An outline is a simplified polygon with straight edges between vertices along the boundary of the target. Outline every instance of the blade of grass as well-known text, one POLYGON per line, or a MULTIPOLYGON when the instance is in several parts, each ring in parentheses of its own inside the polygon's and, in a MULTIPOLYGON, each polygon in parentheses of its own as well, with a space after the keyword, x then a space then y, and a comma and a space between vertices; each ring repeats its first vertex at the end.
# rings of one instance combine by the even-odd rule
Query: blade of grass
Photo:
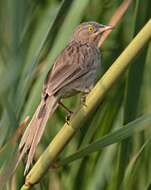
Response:
POLYGON ((123 189, 125 189, 126 190, 127 188, 130 189, 134 183, 133 180, 135 174, 136 176, 136 170, 140 170, 140 166, 139 168, 140 164, 137 168, 137 164, 139 160, 140 162, 141 157, 144 152, 146 147, 151 144, 151 139, 147 139, 140 149, 137 153, 131 160, 126 169, 126 170, 123 182, 123 189))
POLYGON ((63 159, 58 162, 59 165, 63 165, 71 163, 71 162, 76 160, 96 151, 98 151, 102 148, 106 146, 108 146, 115 143, 119 142, 128 137, 134 135, 134 133, 139 132, 143 130, 144 130, 151 125, 151 114, 147 114, 139 118, 134 121, 131 122, 117 130, 113 132, 112 132, 108 135, 107 135, 101 139, 85 147, 68 157, 63 159))
POLYGON ((17 148, 17 141, 21 135, 23 129, 27 123, 29 119, 29 117, 26 117, 22 123, 20 123, 20 124, 16 131, 14 136, 0 149, 0 187, 3 188, 4 186, 10 178, 14 172, 14 165, 16 165, 17 158, 15 157, 14 156, 15 149, 17 148))
MULTIPOLYGON (((144 71, 145 63, 147 52, 147 46, 145 46, 142 50, 141 52, 130 67, 128 73, 127 85, 125 93, 125 97, 124 114, 123 123, 125 124, 133 120, 137 117, 143 114, 140 108, 138 110, 138 106, 140 99, 140 95, 144 71)), ((124 141, 122 143, 120 148, 118 164, 117 181, 117 186, 114 188, 116 189, 119 187, 122 182, 124 176, 124 172, 126 168, 129 161, 132 150, 134 146, 132 140, 128 138, 124 141)), ((138 1, 137 2, 137 6, 135 22, 135 26, 134 37, 142 27, 148 20, 150 18, 149 13, 149 6, 150 2, 147 0, 144 1, 146 2, 138 1), (140 13, 141 10, 141 15, 140 13)))

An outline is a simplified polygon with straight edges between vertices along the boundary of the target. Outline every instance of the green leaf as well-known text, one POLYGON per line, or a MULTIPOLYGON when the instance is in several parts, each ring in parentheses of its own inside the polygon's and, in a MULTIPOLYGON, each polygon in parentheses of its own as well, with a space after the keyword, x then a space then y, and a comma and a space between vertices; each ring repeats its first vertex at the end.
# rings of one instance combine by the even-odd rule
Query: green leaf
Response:
POLYGON ((144 130, 151 125, 151 114, 147 114, 129 123, 123 127, 113 132, 108 135, 105 136, 99 140, 96 141, 82 149, 71 155, 66 158, 63 159, 59 161, 59 164, 62 165, 68 164, 89 154, 100 150, 100 149, 110 145, 121 141, 133 135, 137 132, 144 130))
POLYGON ((146 147, 150 145, 151 145, 151 138, 149 139, 147 139, 143 145, 142 145, 140 149, 134 157, 132 158, 127 167, 126 170, 123 182, 123 189, 131 188, 134 183, 136 183, 136 179, 135 182, 133 178, 135 177, 136 173, 136 171, 139 172, 141 166, 140 165, 141 163, 137 166, 137 164, 140 160, 141 161, 141 159, 146 147))

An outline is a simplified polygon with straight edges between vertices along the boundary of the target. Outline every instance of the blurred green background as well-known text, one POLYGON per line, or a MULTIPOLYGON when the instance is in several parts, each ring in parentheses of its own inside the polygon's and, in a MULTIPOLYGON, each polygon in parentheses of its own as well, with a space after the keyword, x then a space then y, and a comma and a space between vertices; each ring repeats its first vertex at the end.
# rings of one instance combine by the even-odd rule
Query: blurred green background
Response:
MULTIPOLYGON (((96 21, 106 25, 120 4, 122 0, 63 0, 0 0, 0 148, 0 174, 3 174, 3 170, 7 167, 15 153, 18 141, 12 144, 11 139, 20 123, 28 114, 31 117, 40 100, 43 81, 55 58, 68 42, 73 30, 80 22, 87 21, 96 21)), ((33 189, 38 190, 122 190, 130 189, 145 190, 151 190, 151 125, 144 126, 144 130, 137 134, 134 130, 132 136, 122 141, 102 149, 94 153, 68 164, 55 170, 51 169, 41 181, 40 184, 36 185, 33 189)), ((119 128, 140 117, 145 116, 151 112, 151 44, 147 44, 133 61, 127 72, 121 77, 116 85, 111 89, 101 105, 99 105, 96 111, 83 127, 72 140, 61 155, 62 159, 78 150, 103 137, 105 135, 119 128)), ((103 74, 131 41, 133 38, 149 19, 151 15, 151 0, 133 0, 127 12, 105 43, 101 51, 102 57, 102 65, 101 65, 98 78, 103 74)), ((49 121, 43 138, 37 150, 35 160, 41 154, 51 140, 60 129, 65 121, 65 113, 60 107, 49 121)), ((20 188, 24 181, 23 170, 23 163, 21 163, 17 170, 7 183, 4 188, 8 190, 16 190, 20 188)), ((67 106, 73 110, 77 110, 80 105, 80 97, 76 96, 63 101, 67 106)), ((110 137, 115 139, 120 137, 120 133, 118 137, 110 137)))

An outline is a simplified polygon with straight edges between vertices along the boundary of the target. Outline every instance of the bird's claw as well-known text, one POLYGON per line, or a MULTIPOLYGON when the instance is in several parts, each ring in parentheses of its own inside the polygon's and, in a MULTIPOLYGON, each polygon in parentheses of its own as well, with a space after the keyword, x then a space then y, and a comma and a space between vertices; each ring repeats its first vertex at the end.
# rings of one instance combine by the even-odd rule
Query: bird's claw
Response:
POLYGON ((86 95, 82 95, 84 96, 81 96, 81 104, 86 107, 87 107, 86 102, 86 95))
POLYGON ((70 112, 65 118, 66 123, 69 125, 70 125, 70 121, 73 114, 73 112, 70 112))

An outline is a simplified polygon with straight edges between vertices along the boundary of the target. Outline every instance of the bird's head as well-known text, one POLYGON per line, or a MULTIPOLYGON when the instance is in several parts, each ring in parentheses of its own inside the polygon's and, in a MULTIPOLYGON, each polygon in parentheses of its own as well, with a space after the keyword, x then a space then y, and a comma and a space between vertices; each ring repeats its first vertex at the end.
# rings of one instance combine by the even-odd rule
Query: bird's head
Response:
POLYGON ((98 45, 99 39, 100 41, 101 36, 105 31, 110 30, 114 27, 111 26, 103 25, 96 22, 90 21, 92 22, 85 22, 81 24, 76 28, 74 32, 71 40, 73 40, 83 43, 92 43, 96 45, 98 45))

